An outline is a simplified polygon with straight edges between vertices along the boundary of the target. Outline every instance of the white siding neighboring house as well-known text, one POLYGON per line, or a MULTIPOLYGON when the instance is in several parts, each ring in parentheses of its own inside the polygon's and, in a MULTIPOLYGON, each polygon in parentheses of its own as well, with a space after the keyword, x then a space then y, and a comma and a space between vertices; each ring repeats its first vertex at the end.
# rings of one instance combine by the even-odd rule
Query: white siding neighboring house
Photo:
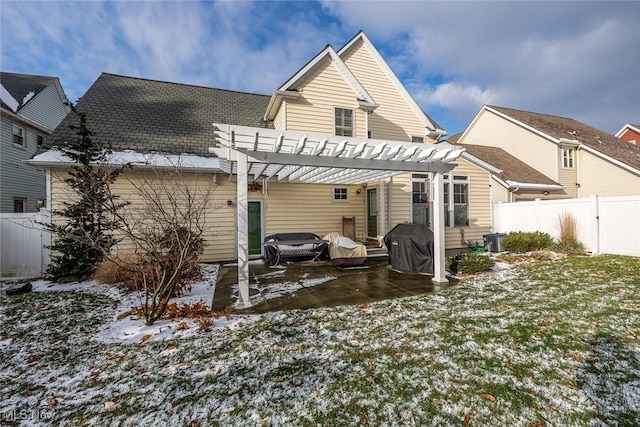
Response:
POLYGON ((0 72, 0 98, 1 102, 0 133, 0 212, 37 212, 38 208, 43 207, 46 199, 46 180, 45 173, 25 164, 24 161, 30 158, 68 113, 67 99, 57 77, 42 76, 0 72))

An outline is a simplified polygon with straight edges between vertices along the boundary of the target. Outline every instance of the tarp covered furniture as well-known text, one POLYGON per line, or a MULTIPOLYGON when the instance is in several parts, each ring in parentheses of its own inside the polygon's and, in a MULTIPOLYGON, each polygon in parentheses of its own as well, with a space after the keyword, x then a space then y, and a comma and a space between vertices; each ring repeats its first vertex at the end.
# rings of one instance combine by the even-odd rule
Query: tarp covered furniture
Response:
POLYGON ((302 259, 313 260, 329 260, 328 249, 328 242, 322 239, 315 234, 304 232, 294 232, 292 233, 280 233, 268 236, 264 240, 263 245, 265 248, 265 254, 269 262, 275 265, 279 264, 282 259, 298 260, 302 259))
POLYGON ((428 227, 418 224, 398 224, 384 236, 384 243, 387 248, 389 256, 389 262, 392 269, 402 272, 411 273, 422 273, 433 274, 434 270, 434 236, 432 231, 428 227))
POLYGON ((323 240, 329 241, 329 254, 332 264, 339 266, 355 266, 365 264, 367 257, 367 250, 365 245, 355 242, 350 237, 343 236, 336 232, 333 232, 323 238, 323 240))

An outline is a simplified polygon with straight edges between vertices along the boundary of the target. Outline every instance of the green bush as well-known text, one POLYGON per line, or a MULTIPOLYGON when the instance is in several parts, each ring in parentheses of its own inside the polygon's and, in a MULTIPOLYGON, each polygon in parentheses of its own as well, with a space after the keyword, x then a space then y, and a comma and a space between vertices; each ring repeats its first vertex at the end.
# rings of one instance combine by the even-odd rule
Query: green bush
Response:
POLYGON ((502 241, 502 248, 508 251, 521 253, 544 249, 550 248, 553 244, 553 239, 549 234, 540 232, 511 232, 502 241))
POLYGON ((447 267, 452 274, 462 273, 467 274, 471 274, 490 270, 494 265, 495 263, 493 259, 487 256, 472 252, 468 253, 464 253, 448 258, 447 267))

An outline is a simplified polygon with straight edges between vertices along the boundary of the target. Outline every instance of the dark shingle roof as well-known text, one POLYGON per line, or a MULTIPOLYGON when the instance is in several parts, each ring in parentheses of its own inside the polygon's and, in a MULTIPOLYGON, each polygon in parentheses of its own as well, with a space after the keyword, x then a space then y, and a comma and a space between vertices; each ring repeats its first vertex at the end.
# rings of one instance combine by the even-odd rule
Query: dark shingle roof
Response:
MULTIPOLYGON (((56 81, 56 77, 22 74, 4 72, 0 72, 0 82, 4 87, 19 104, 18 110, 24 107, 23 102, 24 98, 31 92, 34 92, 34 96, 56 81)), ((1 104, 2 108, 13 110, 3 102, 1 104)))
POLYGON ((592 127, 573 119, 500 107, 493 106, 488 107, 519 121, 557 139, 563 138, 577 141, 597 151, 634 168, 640 170, 640 147, 633 145, 601 130, 592 127))
MULTIPOLYGON (((158 151, 177 154, 186 153, 209 156, 208 148, 214 145, 214 131, 212 123, 222 123, 258 127, 267 127, 262 119, 270 98, 269 96, 135 78, 103 73, 77 103, 76 109, 87 114, 87 127, 96 134, 92 138, 94 142, 109 145, 115 150, 134 150, 140 152, 158 151)), ((75 114, 70 113, 56 129, 46 143, 47 147, 58 145, 75 137, 75 132, 68 127, 78 122, 75 114)))
POLYGON ((561 185, 548 177, 502 149, 495 147, 484 146, 465 144, 460 144, 470 154, 491 165, 503 171, 497 175, 502 181, 512 181, 522 183, 546 185, 561 185))

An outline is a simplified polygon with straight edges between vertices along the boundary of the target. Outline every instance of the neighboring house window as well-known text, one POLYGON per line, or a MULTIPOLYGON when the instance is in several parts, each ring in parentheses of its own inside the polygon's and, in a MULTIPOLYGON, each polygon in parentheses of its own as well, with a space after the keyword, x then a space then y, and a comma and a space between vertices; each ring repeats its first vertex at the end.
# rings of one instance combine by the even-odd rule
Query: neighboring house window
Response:
POLYGON ((424 143, 424 137, 420 136, 411 136, 411 142, 418 143, 424 143))
POLYGON ((44 141, 44 136, 39 134, 37 136, 37 146, 42 146, 42 145, 44 141))
POLYGON ((26 198, 14 198, 14 213, 22 213, 26 212, 27 202, 26 198))
POLYGON ((573 149, 569 148, 564 148, 563 151, 563 167, 566 168, 573 168, 574 166, 573 149))
POLYGON ((24 134, 24 129, 18 126, 14 125, 13 126, 13 144, 18 145, 24 147, 26 147, 25 135, 24 134))
POLYGON ((367 131, 367 138, 370 139, 372 138, 372 133, 371 131, 367 131))
POLYGON ((353 136, 353 110, 344 108, 336 107, 335 110, 335 135, 340 136, 346 136, 350 137, 353 136))
POLYGON ((336 201, 347 201, 348 199, 348 188, 346 187, 334 187, 333 190, 333 200, 336 201))
POLYGON ((467 176, 453 175, 453 182, 451 182, 449 175, 445 175, 444 184, 444 199, 445 225, 450 227, 453 222, 453 226, 469 226, 469 179, 467 176), (453 206, 453 210, 450 210, 450 206, 453 206))

